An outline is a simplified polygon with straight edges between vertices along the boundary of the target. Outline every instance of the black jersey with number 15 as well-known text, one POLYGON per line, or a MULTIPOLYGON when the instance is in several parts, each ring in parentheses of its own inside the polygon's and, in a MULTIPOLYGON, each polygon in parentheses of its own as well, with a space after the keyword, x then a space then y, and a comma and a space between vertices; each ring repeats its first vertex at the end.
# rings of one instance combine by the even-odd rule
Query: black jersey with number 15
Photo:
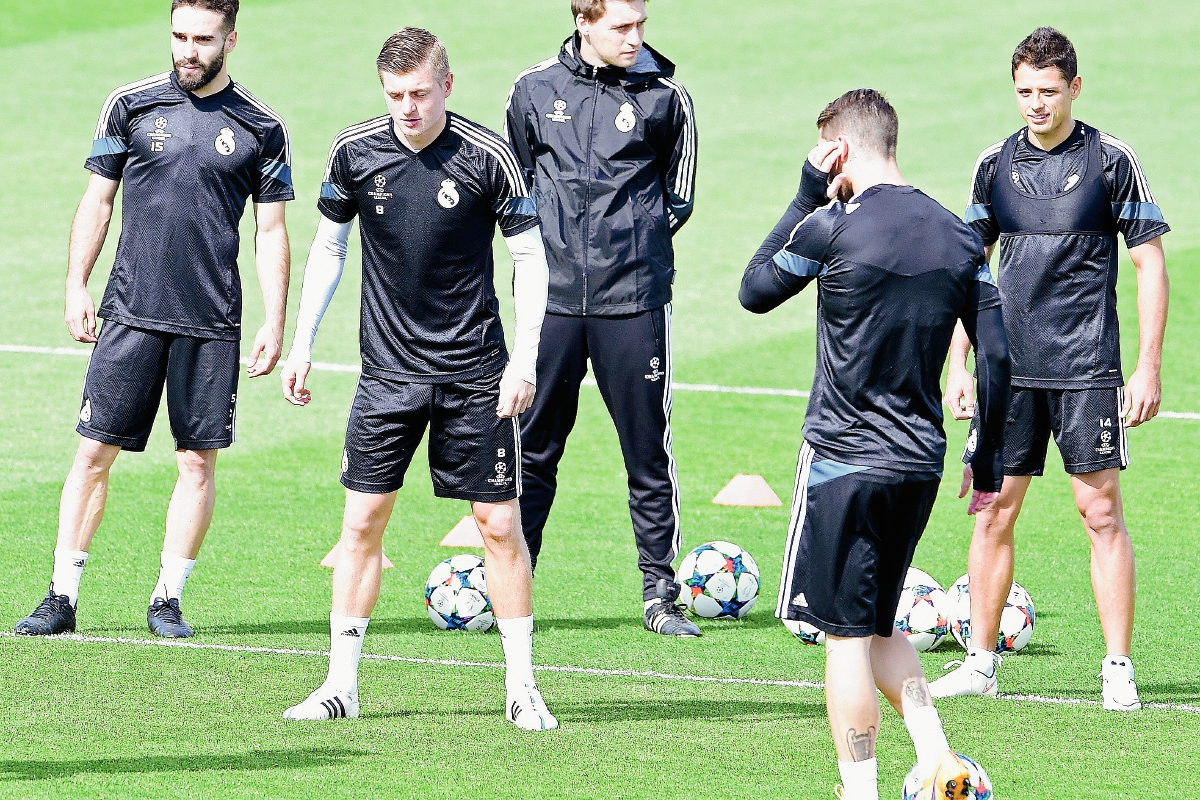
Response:
POLYGON ((449 383, 494 374, 508 363, 495 288, 492 245, 497 223, 506 237, 537 227, 536 209, 510 146, 494 132, 451 113, 445 128, 433 142, 415 153, 399 141, 387 115, 347 128, 334 141, 318 207, 325 217, 344 224, 358 216, 363 251, 360 344, 364 372, 379 378, 418 383, 449 383))
POLYGON ((84 166, 95 174, 124 183, 121 235, 114 265, 98 316, 129 326, 209 339, 240 340, 242 293, 237 261, 240 247, 239 225, 249 198, 260 204, 293 200, 288 135, 282 119, 234 81, 217 93, 201 98, 180 88, 173 73, 167 73, 119 88, 110 95, 101 113, 91 153, 84 166))

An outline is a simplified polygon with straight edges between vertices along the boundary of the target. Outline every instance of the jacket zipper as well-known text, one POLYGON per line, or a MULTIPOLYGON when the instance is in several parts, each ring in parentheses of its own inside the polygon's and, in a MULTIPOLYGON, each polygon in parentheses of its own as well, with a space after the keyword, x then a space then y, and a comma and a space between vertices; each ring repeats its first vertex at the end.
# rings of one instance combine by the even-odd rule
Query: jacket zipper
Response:
POLYGON ((583 294, 582 303, 583 315, 586 316, 588 295, 587 267, 590 244, 590 218, 591 183, 593 170, 592 161, 594 130, 600 85, 597 76, 598 70, 597 66, 591 66, 591 76, 594 84, 593 105, 589 124, 587 152, 585 162, 587 176, 585 188, 584 240, 582 244, 583 260, 582 270, 583 276, 583 294))

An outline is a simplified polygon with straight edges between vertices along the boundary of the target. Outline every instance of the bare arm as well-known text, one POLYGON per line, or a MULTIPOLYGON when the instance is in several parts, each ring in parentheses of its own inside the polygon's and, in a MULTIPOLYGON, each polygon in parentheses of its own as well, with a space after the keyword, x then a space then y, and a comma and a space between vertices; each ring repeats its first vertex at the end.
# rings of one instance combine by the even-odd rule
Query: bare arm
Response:
MULTIPOLYGON (((975 407, 975 390, 973 376, 967 368, 967 357, 971 348, 970 340, 960 320, 956 326, 949 351, 948 370, 945 400, 954 418, 961 421, 973 418, 975 407)), ((995 244, 985 247, 985 259, 990 262, 995 244)))
POLYGON ((1134 427, 1153 418, 1158 413, 1162 394, 1161 373, 1162 348, 1168 313, 1169 295, 1169 283, 1161 237, 1156 238, 1128 250, 1137 272, 1138 293, 1137 298, 1139 330, 1139 351, 1137 364, 1126 388, 1126 408, 1122 410, 1130 427, 1134 427))
POLYGON ((257 226, 255 241, 256 266, 266 314, 265 322, 256 335, 247 376, 252 378, 268 374, 273 370, 281 355, 290 271, 290 251, 285 222, 285 202, 254 204, 257 226))
POLYGON ((96 341, 96 312, 94 303, 87 289, 87 282, 104 244, 112 215, 119 182, 93 173, 75 215, 71 229, 65 297, 65 320, 71 336, 78 342, 92 343, 96 341))

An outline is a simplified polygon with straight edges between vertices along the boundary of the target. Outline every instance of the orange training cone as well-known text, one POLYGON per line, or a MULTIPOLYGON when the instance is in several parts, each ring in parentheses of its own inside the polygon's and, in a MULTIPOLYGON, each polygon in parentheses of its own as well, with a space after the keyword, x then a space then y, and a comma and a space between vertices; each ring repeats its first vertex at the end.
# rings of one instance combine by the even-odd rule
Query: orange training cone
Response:
POLYGON ((484 548, 483 537, 473 516, 468 515, 462 518, 445 536, 439 544, 444 547, 484 548))
POLYGON ((762 476, 756 475, 737 474, 714 498, 712 502, 718 505, 752 507, 778 507, 782 505, 781 501, 762 476))

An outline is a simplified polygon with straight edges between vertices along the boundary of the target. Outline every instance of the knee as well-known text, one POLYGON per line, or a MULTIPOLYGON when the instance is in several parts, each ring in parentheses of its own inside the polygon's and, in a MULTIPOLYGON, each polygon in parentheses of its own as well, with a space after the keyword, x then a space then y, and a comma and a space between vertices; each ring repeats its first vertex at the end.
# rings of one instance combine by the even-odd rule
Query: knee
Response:
POLYGON ((215 451, 180 450, 177 457, 180 479, 193 488, 199 490, 207 489, 213 480, 215 471, 215 451))
POLYGON ((121 448, 85 438, 81 443, 76 455, 75 464, 75 471, 87 480, 104 479, 121 448))
POLYGON ((1090 537, 1096 542, 1110 542, 1123 536, 1124 532, 1123 522, 1118 505, 1106 498, 1090 501, 1079 508, 1079 512, 1090 537))
POLYGON ((512 543, 517 533, 517 514, 514 504, 502 504, 485 506, 477 503, 472 513, 484 539, 494 544, 505 545, 512 543))

